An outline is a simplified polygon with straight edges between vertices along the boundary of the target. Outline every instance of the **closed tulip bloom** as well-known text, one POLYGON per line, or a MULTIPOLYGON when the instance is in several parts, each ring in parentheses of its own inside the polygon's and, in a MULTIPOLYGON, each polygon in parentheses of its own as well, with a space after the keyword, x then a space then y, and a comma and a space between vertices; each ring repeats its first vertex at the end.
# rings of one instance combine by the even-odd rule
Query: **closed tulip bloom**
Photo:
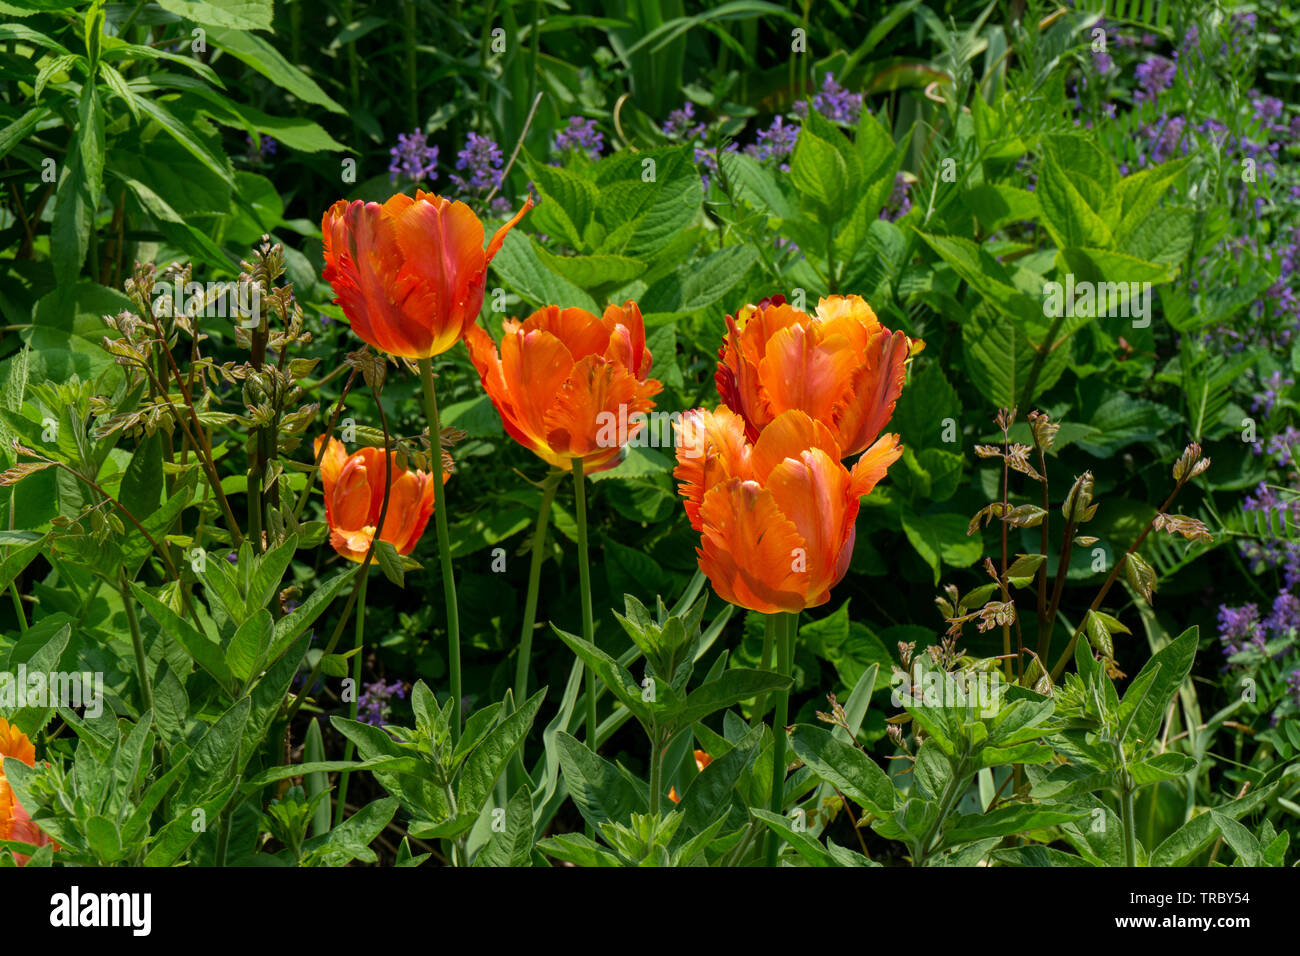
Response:
POLYGON ((697 552, 699 565, 721 597, 733 604, 763 613, 796 612, 828 602, 831 588, 845 576, 852 555, 860 497, 870 492, 903 451, 895 434, 882 435, 850 469, 843 466, 841 449, 829 426, 798 409, 783 411, 764 428, 755 443, 747 441, 745 419, 724 405, 713 412, 697 409, 684 414, 680 423, 675 473, 692 527, 703 535, 697 552))
POLYGON ((467 331, 466 340, 472 362, 509 435, 551 465, 570 472, 574 458, 582 458, 584 475, 613 468, 622 460, 624 446, 642 430, 662 384, 649 376, 653 355, 646 347, 643 319, 637 305, 630 300, 622 306, 610 305, 599 318, 581 309, 546 306, 522 321, 506 320, 499 350, 488 333, 476 324, 467 331))
POLYGON ((728 331, 721 346, 715 379, 722 402, 744 418, 748 438, 754 442, 764 428, 785 410, 798 409, 828 426, 846 458, 863 451, 875 441, 891 417, 904 383, 906 359, 925 344, 882 326, 871 307, 858 295, 823 297, 812 316, 791 307, 779 296, 741 310, 737 317, 727 316, 728 331))
POLYGON ((487 268, 509 231, 532 206, 531 197, 514 217, 498 230, 484 251, 484 227, 472 210, 464 203, 417 191, 415 199, 399 193, 382 204, 339 200, 323 215, 323 224, 325 276, 358 337, 387 354, 413 359, 427 359, 449 350, 475 321, 483 303, 487 268))
MULTIPOLYGON (((364 447, 349 455, 337 439, 330 438, 320 466, 331 545, 340 555, 357 563, 363 560, 376 533, 386 485, 385 453, 380 448, 364 447)), ((387 512, 379 538, 392 544, 399 554, 409 556, 424 531, 434 508, 434 488, 432 476, 422 471, 411 471, 398 462, 396 452, 389 454, 393 474, 387 512)), ((441 480, 445 483, 450 473, 445 462, 441 480)), ((317 454, 325 435, 314 440, 317 454)))
MULTIPOLYGON (((3 771, 3 761, 5 757, 15 758, 30 767, 35 765, 35 747, 22 731, 0 718, 0 840, 10 840, 40 847, 54 842, 41 831, 18 801, 6 780, 3 771)), ((15 852, 15 861, 24 866, 30 857, 15 852)))

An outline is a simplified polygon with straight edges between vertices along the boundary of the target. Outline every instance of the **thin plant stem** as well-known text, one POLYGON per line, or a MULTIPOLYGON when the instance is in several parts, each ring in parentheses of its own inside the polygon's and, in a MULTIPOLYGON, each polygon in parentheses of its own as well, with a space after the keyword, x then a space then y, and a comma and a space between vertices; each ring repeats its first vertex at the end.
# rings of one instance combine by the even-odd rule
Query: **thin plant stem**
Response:
MULTIPOLYGON (((776 615, 765 615, 764 639, 761 653, 760 668, 770 671, 777 627, 776 615)), ((750 724, 755 727, 760 723, 767 708, 768 694, 762 694, 756 701, 750 724)))
MULTIPOLYGON (((577 528, 579 557, 579 577, 581 601, 583 638, 588 644, 594 644, 594 622, 592 608, 589 565, 585 484, 582 458, 576 457, 571 460, 575 486, 575 512, 577 528)), ((587 745, 594 751, 598 746, 597 732, 598 728, 596 701, 596 675, 588 665, 586 671, 587 707, 587 745)))
POLYGON ((658 727, 651 736, 651 751, 649 790, 649 811, 652 816, 658 816, 660 811, 662 795, 662 763, 665 744, 658 727))
MULTIPOLYGON (((789 720, 789 690, 788 686, 777 692, 773 723, 774 741, 771 794, 769 808, 773 814, 780 815, 784 808, 786 760, 786 736, 785 727, 789 720)), ((783 676, 789 677, 792 669, 793 626, 797 615, 782 614, 777 624, 777 671, 783 676)), ((781 839, 774 831, 767 836, 766 866, 776 866, 781 839)))
MULTIPOLYGON (((1125 564, 1129 555, 1135 552, 1146 538, 1154 526, 1155 516, 1147 524, 1137 538, 1115 564, 1090 606, 1090 610, 1094 611, 1098 610, 1125 564)), ((1088 617, 1084 615, 1075 629, 1068 644, 1053 668, 1050 676, 1053 681, 1058 680, 1072 656, 1076 644, 1088 617)), ((1184 482, 1179 482, 1156 514, 1165 513, 1183 486, 1184 482)))
MULTIPOLYGON (((352 669, 353 695, 349 707, 349 718, 355 721, 358 713, 362 665, 362 650, 364 642, 365 612, 368 573, 361 575, 358 586, 355 620, 355 650, 352 669)), ((334 824, 336 828, 342 823, 345 809, 349 778, 349 772, 345 769, 339 777, 337 806, 334 824)), ((351 761, 354 755, 354 743, 350 738, 345 748, 344 761, 351 761)))
POLYGON ((528 583, 516 672, 515 689, 515 702, 526 700, 531 657, 531 647, 534 634, 541 567, 544 558, 546 537, 552 505, 563 473, 557 469, 547 475, 542 485, 542 495, 532 543, 528 583))
POLYGON ((441 434, 438 405, 434 387, 431 358, 420 358, 419 366, 429 427, 431 466, 434 470, 435 513, 445 601, 447 610, 450 691, 453 702, 451 729, 453 743, 459 743, 461 728, 461 663, 458 604, 450 548, 450 539, 446 509, 445 492, 441 478, 441 434))
POLYGON ((18 623, 19 633, 25 633, 28 627, 24 610, 21 600, 21 596, 15 581, 11 581, 8 589, 12 599, 18 623))
POLYGON ((125 573, 122 573, 119 588, 128 623, 137 670, 138 681, 140 685, 142 703, 145 711, 151 711, 153 707, 153 699, 151 683, 148 672, 147 661, 138 619, 125 573))

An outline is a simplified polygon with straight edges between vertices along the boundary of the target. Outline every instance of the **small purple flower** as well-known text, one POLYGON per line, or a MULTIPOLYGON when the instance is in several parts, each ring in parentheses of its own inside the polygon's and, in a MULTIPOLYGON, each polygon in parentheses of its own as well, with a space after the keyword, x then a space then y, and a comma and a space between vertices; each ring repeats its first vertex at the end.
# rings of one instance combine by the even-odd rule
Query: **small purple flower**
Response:
POLYGON ((382 726, 390 717, 391 698, 405 699, 406 695, 405 685, 401 681, 386 685, 383 680, 364 685, 363 693, 358 700, 358 721, 377 727, 382 726))
POLYGON ((1281 371, 1275 371, 1269 378, 1261 382, 1263 391, 1255 395, 1252 400, 1251 409, 1252 413, 1262 412, 1265 417, 1270 416, 1281 392, 1295 385, 1295 381, 1291 378, 1284 378, 1281 371))
POLYGON ((833 74, 829 72, 825 75, 821 89, 812 99, 812 105, 820 114, 832 122, 844 124, 856 124, 861 114, 864 103, 863 95, 849 92, 836 81, 833 74))
POLYGON ((437 179, 436 166, 438 155, 438 147, 428 145, 427 134, 417 130, 409 134, 404 133, 398 134, 397 146, 390 148, 391 161, 389 166, 390 182, 396 182, 400 176, 414 183, 437 179))
POLYGON ((571 116, 568 121, 568 126, 557 134, 555 141, 555 152, 579 151, 583 153, 593 160, 598 159, 604 147, 604 138, 602 133, 597 130, 595 119, 587 119, 577 116, 571 116))
POLYGON ((893 222, 897 220, 911 210, 912 204, 908 195, 909 185, 904 174, 900 171, 896 175, 891 195, 885 206, 881 211, 879 218, 893 222))
POLYGON ((1284 638, 1300 627, 1300 598, 1287 591, 1282 591, 1275 598, 1271 613, 1263 620, 1264 627, 1270 631, 1274 637, 1284 638))
POLYGON ((1283 431, 1272 436, 1268 445, 1268 452, 1273 456, 1277 465, 1284 468, 1290 466, 1294 460, 1294 448, 1300 444, 1300 432, 1294 426, 1288 425, 1283 431))
MULTIPOLYGON (((786 123, 783 117, 778 115, 767 129, 758 131, 755 156, 761 161, 774 159, 780 161, 788 157, 793 153, 799 133, 799 126, 786 123)), ((788 165, 780 162, 779 168, 783 172, 789 171, 788 165)))
POLYGON ((1114 66, 1113 61, 1109 54, 1103 51, 1094 51, 1092 54, 1092 62, 1094 70, 1100 75, 1105 75, 1111 72, 1114 66))
POLYGON ((450 177, 460 191, 483 191, 500 186, 502 176, 503 154, 499 146, 488 137, 471 132, 468 136, 465 148, 457 153, 456 169, 469 173, 468 179, 453 173, 450 177))
POLYGON ((1218 612, 1219 637, 1222 644, 1225 656, 1230 657, 1239 653, 1248 645, 1263 649, 1264 639, 1260 627, 1258 607, 1254 603, 1235 608, 1221 605, 1218 612))
POLYGON ((268 157, 277 154, 278 142, 272 137, 265 135, 260 135, 260 146, 256 145, 253 136, 247 135, 250 158, 260 161, 265 161, 268 157))
POLYGON ((1176 71, 1176 63, 1162 56, 1152 55, 1136 67, 1136 74, 1141 90, 1135 95, 1136 99, 1154 99, 1162 92, 1172 86, 1176 71))
POLYGON ((695 123, 695 112, 694 105, 687 100, 681 108, 671 112, 668 119, 663 125, 662 130, 665 136, 672 139, 692 140, 700 137, 705 133, 705 123, 695 123))

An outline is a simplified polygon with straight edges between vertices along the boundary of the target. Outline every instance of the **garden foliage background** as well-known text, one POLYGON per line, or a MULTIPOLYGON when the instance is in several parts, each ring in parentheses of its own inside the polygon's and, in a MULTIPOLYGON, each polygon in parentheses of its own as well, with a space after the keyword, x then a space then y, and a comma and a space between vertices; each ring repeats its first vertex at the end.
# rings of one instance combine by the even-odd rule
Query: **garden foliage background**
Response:
POLYGON ((33 862, 747 863, 781 847, 787 863, 1291 864, 1300 790, 1300 543, 1294 451, 1300 340, 1297 14, 1284 3, 768 2, 298 2, 191 0, 97 4, 0 0, 0 467, 12 481, 0 493, 0 662, 105 675, 105 716, 52 707, 0 708, 41 756, 3 765, 14 795, 52 839, 33 862), (364 634, 352 655, 356 570, 329 546, 310 439, 351 426, 346 440, 381 446, 389 432, 427 469, 420 377, 365 356, 323 273, 321 214, 340 198, 380 201, 418 187, 471 204, 491 233, 534 193, 539 201, 492 259, 480 324, 491 333, 540 307, 639 303, 663 412, 713 406, 724 317, 776 294, 811 313, 821 296, 861 294, 886 326, 921 341, 890 424, 906 451, 861 504, 851 564, 828 603, 801 613, 789 668, 792 777, 772 806, 771 687, 722 680, 767 669, 764 615, 728 607, 697 573, 697 536, 680 505, 672 448, 638 447, 586 484, 595 647, 584 643, 573 486, 545 489, 546 465, 508 436, 463 347, 438 357, 436 387, 452 461, 445 504, 459 597, 465 736, 451 745, 446 608, 432 530, 406 560, 380 549, 363 598, 364 634), (181 323, 161 348, 138 316, 175 262, 201 283, 255 276, 278 310, 271 333, 204 316, 196 344, 181 323), (914 658, 947 673, 1005 671, 1022 685, 986 720, 897 706, 892 676, 914 658), (1046 286, 1076 282, 1151 284, 1149 313, 1122 317, 1045 310, 1046 286), (721 681, 713 707, 661 720, 637 707, 644 657, 676 690, 721 681), (1015 590, 1024 648, 1012 673, 1009 623, 973 619, 946 644, 947 619, 978 611, 1005 582, 1015 590), (538 507, 549 499, 531 660, 517 673, 538 507), (602 678, 597 752, 584 746, 584 659, 602 678), (693 668, 665 650, 674 607, 693 668), (1000 460, 1015 441, 1035 449, 1026 470, 1000 460), (1059 424, 1046 454, 1029 412, 1059 424), (156 368, 167 401, 130 366, 156 368), (259 343, 275 374, 245 367, 259 343))

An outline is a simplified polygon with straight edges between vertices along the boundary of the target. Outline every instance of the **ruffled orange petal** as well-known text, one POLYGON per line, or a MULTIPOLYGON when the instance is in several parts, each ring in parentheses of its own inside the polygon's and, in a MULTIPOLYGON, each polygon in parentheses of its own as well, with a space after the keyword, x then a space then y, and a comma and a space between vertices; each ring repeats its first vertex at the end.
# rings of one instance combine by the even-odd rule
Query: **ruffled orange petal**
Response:
POLYGON ((754 475, 763 482, 776 466, 787 459, 799 459, 804 451, 811 449, 821 449, 838 462, 841 456, 838 443, 828 426, 801 410, 793 409, 782 413, 765 428, 753 446, 752 459, 754 475))
POLYGON ((522 327, 527 332, 545 332, 564 344, 575 363, 590 355, 603 355, 609 344, 610 329, 594 316, 580 308, 561 309, 557 306, 548 306, 536 311, 525 320, 522 327))
POLYGON ((712 486, 705 495, 701 506, 702 542, 697 552, 700 566, 719 595, 730 603, 763 613, 796 612, 809 606, 804 591, 807 581, 807 573, 794 570, 799 553, 807 546, 792 522, 781 513, 771 493, 755 482, 734 478, 712 486))
POLYGON ((874 441, 891 418, 904 385, 906 372, 905 364, 909 354, 909 340, 901 330, 890 334, 880 333, 867 345, 866 360, 853 375, 848 398, 837 411, 836 423, 845 455, 857 454, 874 441))
POLYGON ((883 435, 868 449, 861 455, 851 470, 852 485, 851 492, 855 497, 860 497, 869 493, 885 475, 889 467, 902 456, 903 450, 898 434, 888 433, 883 435))
POLYGON ((700 508, 704 496, 715 483, 734 477, 745 479, 753 476, 751 461, 752 450, 746 439, 744 418, 725 406, 712 411, 701 409, 688 410, 675 425, 678 437, 676 450, 677 464, 673 474, 679 483, 679 491, 685 499, 685 510, 691 525, 697 532, 701 529, 700 508))
POLYGON ((762 391, 773 414, 777 415, 789 409, 798 409, 823 422, 832 422, 837 407, 852 396, 853 374, 862 357, 852 349, 848 335, 829 333, 815 325, 790 325, 776 333, 767 344, 766 352, 758 367, 762 391))

